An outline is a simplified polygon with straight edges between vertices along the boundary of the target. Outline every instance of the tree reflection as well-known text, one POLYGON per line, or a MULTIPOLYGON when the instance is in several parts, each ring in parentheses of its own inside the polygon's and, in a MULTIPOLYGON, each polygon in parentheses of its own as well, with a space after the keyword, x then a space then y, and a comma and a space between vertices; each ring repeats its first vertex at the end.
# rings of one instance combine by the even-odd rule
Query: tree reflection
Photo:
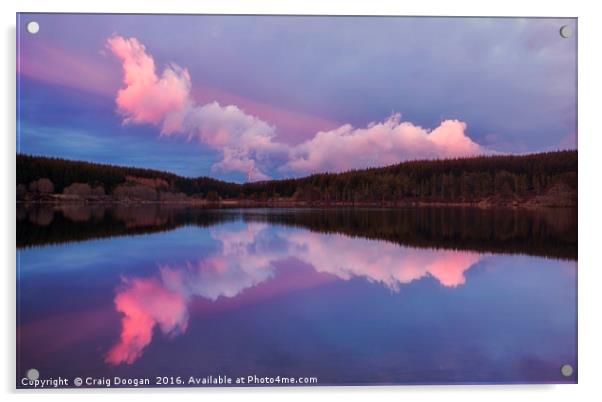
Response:
POLYGON ((545 256, 577 260, 577 210, 568 208, 548 209, 532 209, 424 208, 376 209, 288 209, 212 210, 187 207, 183 205, 140 204, 96 205, 75 204, 59 205, 28 205, 20 204, 17 208, 17 247, 80 241, 95 238, 131 235, 171 230, 184 225, 194 225, 205 227, 240 219, 251 222, 264 222, 302 227, 319 233, 338 233, 370 239, 384 240, 406 246, 545 256))

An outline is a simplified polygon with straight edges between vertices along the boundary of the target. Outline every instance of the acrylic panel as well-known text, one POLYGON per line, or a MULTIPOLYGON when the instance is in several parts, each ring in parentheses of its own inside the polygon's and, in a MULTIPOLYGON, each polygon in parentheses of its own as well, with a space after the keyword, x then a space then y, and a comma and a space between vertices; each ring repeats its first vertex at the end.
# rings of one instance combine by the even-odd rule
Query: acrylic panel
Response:
POLYGON ((69 14, 17 14, 17 160, 16 195, 17 287, 16 388, 390 385, 445 384, 577 383, 577 20, 573 18, 470 18, 458 17, 69 14))

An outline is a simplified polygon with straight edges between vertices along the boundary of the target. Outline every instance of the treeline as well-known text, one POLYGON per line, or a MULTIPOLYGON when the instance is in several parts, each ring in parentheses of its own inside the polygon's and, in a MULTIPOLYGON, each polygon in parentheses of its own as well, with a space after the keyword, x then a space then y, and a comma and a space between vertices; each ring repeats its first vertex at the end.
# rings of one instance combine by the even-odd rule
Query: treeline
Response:
POLYGON ((504 198, 543 194, 556 185, 571 190, 577 190, 577 150, 540 153, 521 156, 490 156, 437 160, 410 161, 386 167, 357 170, 336 174, 330 173, 312 175, 304 178, 245 184, 243 190, 245 196, 251 195, 268 198, 280 196, 289 197, 294 196, 308 201, 345 202, 378 201, 390 201, 398 199, 422 199, 448 201, 465 201, 496 196, 504 198))
POLYGON ((571 192, 576 198, 577 180, 577 150, 569 150, 516 156, 510 155, 501 155, 438 160, 409 161, 386 167, 364 169, 345 172, 316 174, 300 178, 236 184, 205 177, 189 178, 157 170, 126 167, 28 155, 17 155, 17 183, 24 185, 41 178, 48 178, 54 185, 55 192, 60 193, 65 187, 77 182, 103 186, 109 193, 130 176, 165 180, 169 185, 169 190, 180 192, 193 196, 257 200, 261 201, 286 198, 311 202, 384 202, 398 200, 422 200, 448 202, 472 201, 494 197, 502 199, 543 195, 555 189, 556 193, 571 192))
POLYGON ((35 156, 22 154, 17 154, 16 160, 17 184, 27 185, 35 180, 46 178, 53 182, 55 193, 61 193, 65 188, 73 183, 86 183, 92 186, 103 186, 108 193, 112 192, 117 186, 126 182, 126 177, 130 176, 134 177, 165 180, 169 185, 171 189, 183 192, 188 195, 213 193, 235 195, 240 185, 226 182, 207 177, 191 178, 182 177, 172 173, 151 169, 128 167, 80 161, 75 161, 52 157, 35 156))

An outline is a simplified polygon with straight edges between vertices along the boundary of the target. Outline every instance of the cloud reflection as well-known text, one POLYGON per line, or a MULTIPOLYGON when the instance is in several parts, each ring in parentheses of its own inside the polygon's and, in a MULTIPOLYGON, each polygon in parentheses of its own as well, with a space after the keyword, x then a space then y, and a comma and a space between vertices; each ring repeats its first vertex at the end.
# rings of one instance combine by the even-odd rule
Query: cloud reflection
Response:
POLYGON ((392 243, 354 238, 350 238, 343 235, 316 235, 310 232, 297 232, 288 236, 289 243, 292 247, 292 255, 301 260, 313 266, 317 271, 331 274, 345 280, 360 276, 371 282, 380 283, 397 292, 400 284, 406 284, 430 275, 436 279, 444 286, 454 287, 465 283, 464 272, 480 259, 480 255, 474 252, 447 250, 405 248, 392 243))
POLYGON ((211 231, 212 237, 219 246, 218 251, 194 261, 187 260, 181 265, 160 265, 158 276, 147 278, 123 278, 114 301, 117 311, 123 314, 120 339, 107 353, 105 360, 108 364, 132 363, 140 357, 145 347, 150 344, 156 326, 167 336, 175 336, 186 331, 189 316, 188 305, 193 296, 215 301, 221 297, 233 298, 239 295, 246 289, 262 284, 269 286, 268 280, 276 275, 276 263, 292 257, 311 266, 318 273, 328 274, 343 281, 361 277, 370 282, 381 284, 395 292, 400 290, 400 285, 430 276, 446 287, 454 287, 465 283, 464 272, 480 260, 480 255, 473 252, 408 248, 387 242, 356 238, 335 234, 324 234, 296 229, 276 227, 258 223, 248 223, 242 228, 225 225, 211 231))
POLYGON ((112 364, 126 363, 131 364, 140 357, 144 348, 151 342, 153 329, 158 325, 164 334, 175 336, 186 331, 188 319, 187 301, 183 294, 174 289, 170 289, 165 283, 155 278, 146 279, 139 278, 131 280, 124 279, 124 289, 118 292, 114 300, 117 311, 123 313, 120 341, 111 348, 105 358, 106 362, 112 364))

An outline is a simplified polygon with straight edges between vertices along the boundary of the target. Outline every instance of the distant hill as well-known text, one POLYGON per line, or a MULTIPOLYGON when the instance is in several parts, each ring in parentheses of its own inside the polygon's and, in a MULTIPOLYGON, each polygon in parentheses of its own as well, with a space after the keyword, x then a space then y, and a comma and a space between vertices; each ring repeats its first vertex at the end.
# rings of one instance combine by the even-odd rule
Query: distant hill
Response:
POLYGON ((502 155, 436 160, 423 160, 403 162, 392 166, 356 170, 340 173, 322 173, 299 178, 240 184, 222 181, 207 177, 189 178, 163 171, 68 160, 57 158, 17 154, 17 197, 24 200, 71 200, 80 196, 114 198, 150 201, 200 199, 260 202, 290 202, 323 205, 373 204, 386 205, 405 203, 506 205, 511 204, 526 204, 552 206, 577 206, 577 150, 568 150, 524 155, 502 155), (53 198, 53 194, 60 194, 64 197, 53 198))

